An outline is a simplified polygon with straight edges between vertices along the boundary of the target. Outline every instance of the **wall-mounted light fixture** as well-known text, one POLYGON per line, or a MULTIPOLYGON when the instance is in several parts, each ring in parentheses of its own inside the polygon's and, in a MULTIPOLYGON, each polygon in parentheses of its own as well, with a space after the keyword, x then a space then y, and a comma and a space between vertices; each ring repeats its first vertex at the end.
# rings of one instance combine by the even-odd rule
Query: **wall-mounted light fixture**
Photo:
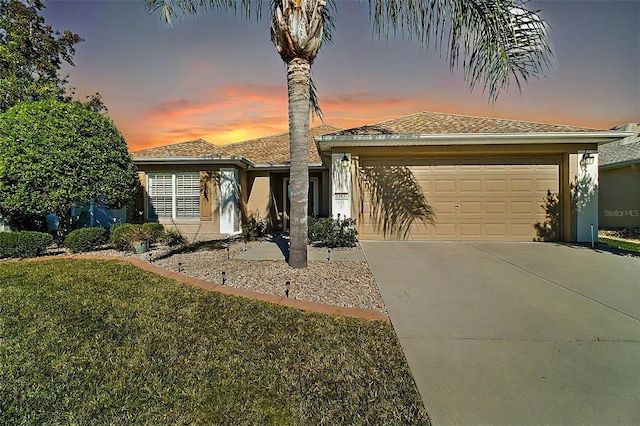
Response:
POLYGON ((341 167, 346 169, 347 168, 350 166, 350 160, 348 157, 346 153, 345 153, 340 161, 340 165, 341 167))
POLYGON ((580 165, 582 168, 586 168, 594 163, 595 159, 594 155, 588 152, 584 152, 580 161, 580 165))

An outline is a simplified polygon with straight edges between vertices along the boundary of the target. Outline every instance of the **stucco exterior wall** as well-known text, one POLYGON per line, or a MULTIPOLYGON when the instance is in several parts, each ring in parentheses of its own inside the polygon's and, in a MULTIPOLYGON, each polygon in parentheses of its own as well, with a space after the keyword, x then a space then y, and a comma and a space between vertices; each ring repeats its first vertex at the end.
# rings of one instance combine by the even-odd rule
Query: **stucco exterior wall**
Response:
POLYGON ((599 210, 598 208, 599 222, 601 227, 640 227, 640 166, 636 165, 635 167, 629 166, 618 168, 600 170, 599 181, 600 188, 599 195, 599 210))
POLYGON ((252 217, 258 220, 270 219, 271 215, 271 206, 272 194, 270 173, 266 171, 262 172, 247 172, 246 197, 247 195, 246 208, 246 213, 248 217, 252 217))

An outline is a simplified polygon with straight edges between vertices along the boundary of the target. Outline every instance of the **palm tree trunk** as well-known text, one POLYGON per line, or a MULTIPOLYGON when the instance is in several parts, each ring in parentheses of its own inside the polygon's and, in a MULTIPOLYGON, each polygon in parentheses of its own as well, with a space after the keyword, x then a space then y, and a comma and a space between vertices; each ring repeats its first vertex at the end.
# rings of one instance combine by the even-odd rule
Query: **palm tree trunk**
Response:
POLYGON ((287 75, 289 114, 290 157, 291 161, 290 169, 291 207, 290 230, 289 265, 294 268, 305 268, 307 264, 307 231, 308 197, 309 176, 308 169, 308 139, 310 106, 310 72, 311 66, 308 60, 301 58, 294 58, 287 65, 287 75))

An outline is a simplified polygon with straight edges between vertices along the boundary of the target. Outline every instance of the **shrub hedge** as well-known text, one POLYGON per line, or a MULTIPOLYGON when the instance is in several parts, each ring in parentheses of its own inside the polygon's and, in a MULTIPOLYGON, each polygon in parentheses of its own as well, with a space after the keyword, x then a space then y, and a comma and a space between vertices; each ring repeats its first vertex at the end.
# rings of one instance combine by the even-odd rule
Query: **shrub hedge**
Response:
POLYGON ((127 237, 127 234, 141 226, 135 224, 127 223, 123 223, 115 226, 111 228, 110 243, 115 249, 123 251, 131 249, 130 242, 127 237))
POLYGON ((146 232, 150 237, 150 243, 155 243, 159 241, 164 237, 165 233, 164 226, 156 222, 147 222, 141 225, 142 230, 146 232))
POLYGON ((78 253, 92 251, 107 243, 108 239, 108 233, 106 229, 101 227, 89 227, 87 228, 81 228, 73 231, 65 238, 65 246, 73 253, 78 253))
POLYGON ((7 258, 13 257, 18 258, 35 257, 42 254, 52 242, 53 238, 50 234, 32 231, 21 231, 17 232, 0 232, 0 258, 7 258))
POLYGON ((178 230, 174 228, 170 228, 166 230, 162 239, 168 246, 172 247, 186 243, 186 240, 178 230))
POLYGON ((309 242, 318 245, 331 248, 342 247, 354 247, 357 241, 357 237, 356 220, 348 218, 343 219, 323 218, 318 218, 308 217, 308 238, 309 242))

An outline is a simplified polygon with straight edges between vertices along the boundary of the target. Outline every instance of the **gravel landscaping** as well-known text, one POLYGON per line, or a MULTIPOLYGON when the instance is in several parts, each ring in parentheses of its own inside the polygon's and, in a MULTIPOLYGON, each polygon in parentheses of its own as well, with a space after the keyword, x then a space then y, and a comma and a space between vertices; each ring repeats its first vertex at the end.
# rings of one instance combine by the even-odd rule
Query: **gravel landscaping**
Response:
MULTIPOLYGON (((259 261, 233 260, 235 255, 263 243, 259 241, 250 242, 246 244, 241 240, 233 240, 201 244, 193 249, 183 247, 170 249, 164 246, 154 246, 150 252, 139 254, 108 249, 82 254, 91 254, 120 257, 137 257, 151 262, 156 266, 218 284, 222 283, 222 273, 225 273, 225 285, 232 287, 268 294, 284 296, 287 289, 286 281, 289 281, 289 297, 297 299, 339 306, 374 310, 388 314, 368 265, 365 261, 310 261, 306 269, 296 269, 289 267, 285 261, 259 261)), ((49 254, 69 254, 65 251, 58 250, 49 254)), ((354 248, 340 250, 362 250, 359 246, 354 248)), ((309 247, 309 251, 323 249, 309 247)))

